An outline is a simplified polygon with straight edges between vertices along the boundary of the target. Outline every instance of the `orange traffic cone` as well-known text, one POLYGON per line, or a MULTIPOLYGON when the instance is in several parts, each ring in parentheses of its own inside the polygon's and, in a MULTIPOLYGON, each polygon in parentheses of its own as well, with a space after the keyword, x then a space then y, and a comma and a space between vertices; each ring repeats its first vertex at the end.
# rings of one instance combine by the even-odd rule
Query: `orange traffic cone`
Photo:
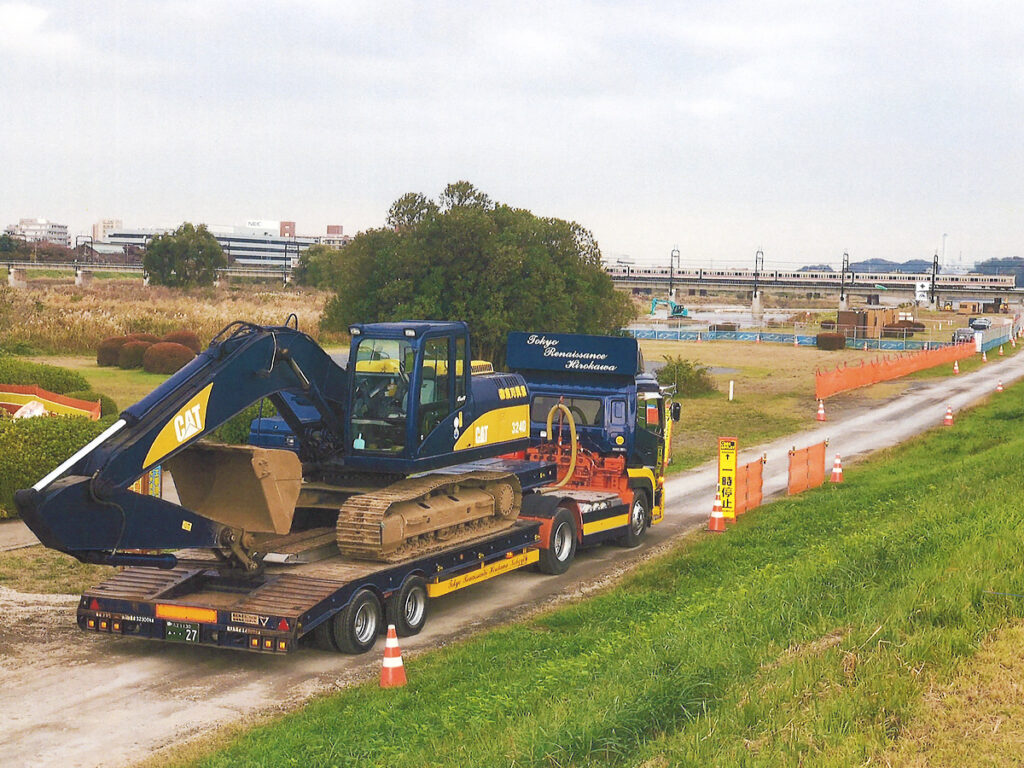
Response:
POLYGON ((817 413, 816 417, 816 421, 823 422, 827 420, 824 408, 823 401, 819 399, 819 404, 817 413))
POLYGON ((983 352, 982 359, 983 362, 987 362, 987 354, 984 350, 983 352))
POLYGON ((755 339, 755 343, 761 343, 761 337, 759 331, 756 335, 755 339))
POLYGON ((698 330, 697 336, 697 340, 696 338, 697 343, 701 343, 702 341, 701 334, 698 330))
POLYGON ((999 348, 998 356, 1004 356, 1003 346, 1001 345, 999 348))
POLYGON ((943 426, 953 426, 954 422, 953 414, 951 406, 947 406, 947 410, 942 423, 943 426))
POLYGON ((1015 338, 1012 336, 1011 335, 1010 342, 1012 347, 1014 348, 1016 347, 1015 338))
POLYGON ((796 332, 794 332, 793 344, 794 348, 799 346, 798 339, 796 332))
POLYGON ((959 374, 960 372, 958 364, 958 361, 954 361, 954 365, 953 370, 954 375, 959 374))
POLYGON ((999 380, 997 384, 996 391, 997 392, 1003 392, 1003 386, 1001 380, 999 380))
POLYGON ((725 531, 725 520, 723 516, 721 504, 720 495, 716 493, 711 514, 708 525, 708 531, 713 532, 720 533, 725 531))
POLYGON ((385 688, 406 686, 407 681, 397 637, 395 626, 389 624, 387 635, 380 679, 380 687, 385 688))
POLYGON ((865 340, 863 347, 863 351, 868 351, 868 344, 865 340))
POLYGON ((841 463, 840 455, 837 454, 835 458, 834 464, 830 480, 833 483, 843 483, 843 471, 841 463))

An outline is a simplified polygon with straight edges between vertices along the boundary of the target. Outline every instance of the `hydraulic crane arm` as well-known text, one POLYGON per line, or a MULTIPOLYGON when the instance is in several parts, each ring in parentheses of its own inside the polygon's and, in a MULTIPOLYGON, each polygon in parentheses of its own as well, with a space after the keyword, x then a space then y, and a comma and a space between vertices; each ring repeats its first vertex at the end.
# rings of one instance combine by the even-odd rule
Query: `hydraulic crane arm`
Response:
MULTIPOLYGON (((238 552, 246 520, 258 518, 259 513, 246 517, 253 500, 238 483, 206 482, 201 475, 216 476, 218 468, 207 447, 193 444, 246 407, 268 396, 299 438, 304 459, 314 461, 340 452, 344 435, 344 410, 347 394, 345 373, 312 338, 290 326, 262 326, 238 322, 224 328, 203 353, 139 402, 122 412, 119 421, 29 489, 18 491, 15 500, 22 517, 44 544, 89 562, 132 563, 146 557, 118 554, 123 549, 221 548, 238 552), (158 463, 190 469, 199 479, 178 490, 184 506, 127 490, 132 482, 158 463), (281 392, 301 394, 316 407, 321 417, 315 440, 304 431, 300 418, 290 410, 281 392), (206 487, 231 488, 241 502, 236 510, 212 516, 202 503, 206 487)), ((296 454, 286 451, 226 449, 237 466, 239 457, 272 494, 281 495, 266 502, 288 509, 288 523, 302 477, 296 454), (282 491, 275 486, 275 466, 291 463, 290 486, 282 491)), ((230 501, 222 495, 205 501, 216 503, 230 501)), ((172 567, 174 558, 157 556, 172 567)), ((270 528, 283 524, 275 518, 270 528)))

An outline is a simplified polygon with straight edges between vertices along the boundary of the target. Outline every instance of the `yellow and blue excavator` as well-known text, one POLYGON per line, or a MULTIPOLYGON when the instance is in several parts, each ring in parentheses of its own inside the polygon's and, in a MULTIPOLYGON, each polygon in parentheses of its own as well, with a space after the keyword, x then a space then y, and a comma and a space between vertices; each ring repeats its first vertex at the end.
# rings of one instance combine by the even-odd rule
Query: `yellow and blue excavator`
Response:
POLYGON ((122 412, 114 424, 30 488, 15 494, 20 515, 44 544, 86 562, 174 569, 185 550, 214 550, 227 571, 258 573, 269 541, 301 530, 333 525, 339 552, 352 559, 398 562, 511 526, 520 514, 549 518, 558 500, 549 491, 560 475, 565 489, 614 491, 622 503, 576 506, 575 536, 582 544, 615 535, 634 543, 648 525, 660 519, 670 419, 660 388, 643 370, 636 340, 563 334, 513 334, 509 341, 510 373, 496 373, 472 358, 469 330, 464 322, 409 322, 354 324, 347 367, 340 367, 315 341, 292 324, 266 327, 239 321, 224 328, 203 353, 142 400, 122 412), (245 446, 214 445, 202 439, 233 416, 266 397, 273 403, 289 442, 245 446), (131 483, 158 464, 171 473, 180 503, 131 492, 131 483), (553 413, 564 423, 554 442, 553 413))

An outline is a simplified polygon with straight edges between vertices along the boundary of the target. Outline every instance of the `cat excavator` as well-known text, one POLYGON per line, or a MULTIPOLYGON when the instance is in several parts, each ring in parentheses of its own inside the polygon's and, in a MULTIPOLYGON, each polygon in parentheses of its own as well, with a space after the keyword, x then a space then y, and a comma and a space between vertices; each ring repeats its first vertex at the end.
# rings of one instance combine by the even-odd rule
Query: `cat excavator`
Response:
POLYGON ((174 567, 178 559, 167 550, 213 549, 229 568, 258 572, 267 541, 306 526, 332 524, 340 552, 352 559, 396 562, 512 525, 520 510, 523 490, 515 473, 478 467, 473 462, 526 448, 530 435, 528 395, 524 379, 517 374, 473 373, 469 330, 463 322, 411 322, 353 325, 348 367, 340 367, 312 338, 298 330, 291 317, 283 327, 236 322, 221 330, 206 350, 141 401, 122 412, 112 426, 29 489, 16 492, 16 503, 23 519, 44 544, 89 563, 174 567), (200 440, 246 407, 268 398, 296 438, 297 450, 214 444, 200 440), (130 492, 131 483, 157 464, 170 471, 181 503, 130 492), (299 399, 315 408, 316 419, 300 418, 294 403, 299 399))

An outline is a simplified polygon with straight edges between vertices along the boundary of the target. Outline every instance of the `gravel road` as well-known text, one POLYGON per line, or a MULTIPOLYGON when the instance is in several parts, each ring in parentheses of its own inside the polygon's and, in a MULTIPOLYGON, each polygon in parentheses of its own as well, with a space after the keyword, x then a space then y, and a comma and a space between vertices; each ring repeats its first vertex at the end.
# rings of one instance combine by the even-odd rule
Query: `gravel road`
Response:
MULTIPOLYGON (((75 596, 25 595, 0 587, 0 690, 4 691, 4 765, 78 767, 121 766, 225 725, 294 706, 313 695, 377 675, 382 647, 358 658, 304 649, 281 658, 86 634, 75 628, 75 596)), ((567 575, 555 577, 520 571, 435 601, 427 627, 419 636, 402 641, 408 675, 416 677, 416 652, 458 640, 466 635, 595 590, 640 561, 671 545, 674 538, 706 523, 714 493, 714 462, 672 478, 667 485, 670 501, 665 521, 650 531, 645 545, 636 550, 603 547, 582 553, 567 575)), ((898 398, 847 414, 841 421, 816 424, 809 405, 810 430, 741 452, 741 462, 766 454, 765 496, 786 492, 787 451, 829 437, 828 462, 839 452, 847 469, 856 457, 898 443, 940 423, 948 403, 957 411, 994 392, 998 378, 1006 385, 1024 376, 1024 355, 989 363, 973 373, 934 382, 921 382, 898 398)), ((16 536, 16 527, 3 526, 0 537, 16 536)))

